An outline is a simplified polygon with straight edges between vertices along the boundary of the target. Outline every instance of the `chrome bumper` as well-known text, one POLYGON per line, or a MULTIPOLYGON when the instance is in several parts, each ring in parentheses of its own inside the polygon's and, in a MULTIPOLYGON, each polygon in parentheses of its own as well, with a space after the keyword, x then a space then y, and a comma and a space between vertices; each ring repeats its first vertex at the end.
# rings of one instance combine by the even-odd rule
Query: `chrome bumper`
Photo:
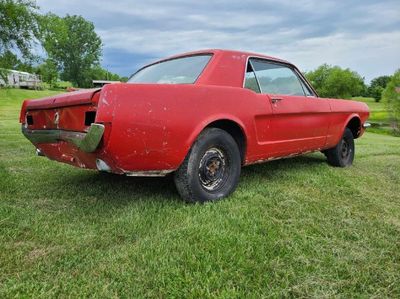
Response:
POLYGON ((103 135, 104 131, 104 125, 98 124, 93 123, 90 127, 87 133, 83 132, 79 132, 62 130, 31 130, 22 125, 22 132, 26 138, 35 144, 40 143, 55 143, 61 140, 64 141, 69 142, 73 144, 83 151, 87 152, 91 152, 95 151, 99 144, 103 135))

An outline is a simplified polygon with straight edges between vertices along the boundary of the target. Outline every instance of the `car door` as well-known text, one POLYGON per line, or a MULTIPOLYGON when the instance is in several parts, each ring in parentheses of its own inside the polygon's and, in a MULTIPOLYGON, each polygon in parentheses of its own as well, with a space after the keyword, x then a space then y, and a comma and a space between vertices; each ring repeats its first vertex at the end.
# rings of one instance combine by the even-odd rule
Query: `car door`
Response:
POLYGON ((250 62, 252 66, 262 94, 264 94, 271 105, 272 109, 272 116, 269 123, 269 134, 267 142, 269 144, 268 149, 279 155, 285 155, 319 149, 325 145, 329 124, 328 112, 330 114, 330 106, 329 101, 317 97, 302 79, 296 69, 290 65, 262 59, 255 58, 251 58, 250 62))

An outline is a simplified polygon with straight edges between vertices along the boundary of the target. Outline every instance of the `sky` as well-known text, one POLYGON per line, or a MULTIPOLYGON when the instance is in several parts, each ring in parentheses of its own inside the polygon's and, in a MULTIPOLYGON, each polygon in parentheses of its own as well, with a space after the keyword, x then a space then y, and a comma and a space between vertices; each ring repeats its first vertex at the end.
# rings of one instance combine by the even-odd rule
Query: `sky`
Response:
POLYGON ((122 76, 128 76, 143 65, 164 57, 193 50, 212 48, 242 50, 260 53, 285 59, 297 65, 301 71, 309 71, 325 63, 355 70, 369 82, 373 78, 382 75, 389 75, 400 68, 400 0, 382 0, 378 1, 366 0, 283 0, 279 1, 261 0, 234 1, 236 0, 193 1, 173 0, 169 1, 155 0, 138 1, 118 0, 111 1, 95 0, 36 0, 42 13, 52 12, 61 16, 78 14, 95 24, 96 31, 103 41, 103 51, 102 66, 122 76))

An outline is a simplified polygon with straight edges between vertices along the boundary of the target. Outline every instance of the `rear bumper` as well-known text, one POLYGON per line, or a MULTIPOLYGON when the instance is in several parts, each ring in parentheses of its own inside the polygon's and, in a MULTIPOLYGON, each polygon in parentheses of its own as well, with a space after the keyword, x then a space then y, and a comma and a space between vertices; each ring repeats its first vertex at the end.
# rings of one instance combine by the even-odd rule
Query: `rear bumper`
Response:
POLYGON ((34 144, 45 143, 55 143, 59 141, 65 141, 73 144, 83 151, 89 153, 94 152, 97 148, 103 136, 105 127, 101 124, 93 123, 90 127, 87 133, 54 129, 48 130, 33 130, 26 128, 23 124, 22 128, 22 132, 26 138, 34 144))

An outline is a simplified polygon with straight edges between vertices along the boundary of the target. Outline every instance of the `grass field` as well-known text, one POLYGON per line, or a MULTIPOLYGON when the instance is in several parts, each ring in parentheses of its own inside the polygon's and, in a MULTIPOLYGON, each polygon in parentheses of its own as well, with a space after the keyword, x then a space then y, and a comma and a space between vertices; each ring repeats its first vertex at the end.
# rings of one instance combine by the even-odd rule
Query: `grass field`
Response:
POLYGON ((389 115, 386 104, 382 101, 376 103, 374 98, 362 97, 354 97, 353 100, 361 101, 365 103, 369 106, 371 112, 370 114, 369 121, 372 125, 368 132, 373 132, 381 134, 393 135, 393 131, 390 125, 389 115))
POLYGON ((33 147, 21 134, 17 118, 22 98, 44 96, 47 91, 0 90, 0 298, 21 297, 164 297, 186 298, 335 297, 349 298, 356 297, 400 298, 400 138, 368 133, 356 142, 356 157, 353 167, 342 169, 329 167, 320 153, 243 168, 240 185, 235 193, 227 199, 214 204, 190 205, 181 202, 170 178, 154 179, 139 179, 108 175, 78 169, 35 156, 33 147))
POLYGON ((385 103, 382 102, 384 101, 376 102, 374 98, 362 97, 354 97, 353 100, 365 102, 369 107, 371 112, 370 115, 369 120, 370 122, 381 123, 387 123, 389 118, 389 117, 385 103))

